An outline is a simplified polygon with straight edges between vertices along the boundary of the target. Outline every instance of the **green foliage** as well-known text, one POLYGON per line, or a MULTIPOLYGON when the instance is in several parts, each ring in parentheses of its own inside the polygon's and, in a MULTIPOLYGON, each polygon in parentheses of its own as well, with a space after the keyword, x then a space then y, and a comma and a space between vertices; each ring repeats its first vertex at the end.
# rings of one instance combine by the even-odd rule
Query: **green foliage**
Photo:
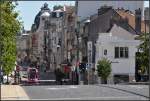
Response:
POLYGON ((13 70, 15 66, 16 56, 16 36, 18 32, 19 32, 21 27, 21 23, 17 18, 19 14, 14 10, 16 6, 15 4, 14 4, 10 1, 2 1, 4 2, 0 2, 0 7, 1 5, 0 12, 1 10, 0 14, 1 16, 0 32, 1 33, 0 40, 0 45, 2 54, 0 54, 0 60, 2 61, 2 65, 4 72, 4 73, 8 75, 13 70))
POLYGON ((63 8, 63 6, 59 5, 55 5, 53 8, 53 10, 57 10, 63 8))
POLYGON ((150 45, 149 47, 150 41, 149 37, 150 39, 150 34, 148 33, 144 33, 146 34, 140 34, 142 35, 138 36, 138 39, 141 40, 142 43, 140 44, 138 48, 140 48, 138 49, 142 51, 140 53, 139 51, 136 57, 137 62, 138 61, 139 66, 142 71, 143 74, 145 71, 149 71, 149 57, 150 57, 149 53, 150 45))
POLYGON ((103 60, 99 60, 97 66, 98 76, 102 77, 101 78, 106 80, 109 75, 110 75, 111 71, 111 62, 105 58, 101 59, 103 60))

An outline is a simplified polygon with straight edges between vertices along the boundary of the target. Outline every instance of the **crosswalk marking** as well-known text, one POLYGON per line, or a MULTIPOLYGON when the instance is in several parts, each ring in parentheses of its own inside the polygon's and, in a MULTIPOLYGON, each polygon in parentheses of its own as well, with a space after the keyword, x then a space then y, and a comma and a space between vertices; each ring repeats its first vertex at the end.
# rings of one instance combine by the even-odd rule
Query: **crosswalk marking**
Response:
POLYGON ((69 89, 74 89, 79 87, 75 86, 71 85, 73 86, 60 87, 55 87, 47 88, 45 89, 52 90, 56 90, 69 89))

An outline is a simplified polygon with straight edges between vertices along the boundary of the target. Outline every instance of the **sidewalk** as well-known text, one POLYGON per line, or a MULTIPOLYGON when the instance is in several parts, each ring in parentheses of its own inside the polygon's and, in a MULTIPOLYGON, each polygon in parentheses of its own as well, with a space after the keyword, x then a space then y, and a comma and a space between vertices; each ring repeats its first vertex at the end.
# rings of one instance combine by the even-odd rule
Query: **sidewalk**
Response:
POLYGON ((1 100, 29 100, 29 98, 21 86, 17 85, 1 85, 1 100))

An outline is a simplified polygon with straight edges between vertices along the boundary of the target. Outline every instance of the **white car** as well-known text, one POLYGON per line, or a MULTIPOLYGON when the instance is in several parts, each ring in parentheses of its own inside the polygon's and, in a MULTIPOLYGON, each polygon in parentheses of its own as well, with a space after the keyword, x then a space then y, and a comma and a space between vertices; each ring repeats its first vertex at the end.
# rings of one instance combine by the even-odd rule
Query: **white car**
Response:
MULTIPOLYGON (((7 75, 3 76, 3 83, 6 83, 7 81, 7 76, 5 76, 7 75)), ((12 80, 12 78, 8 76, 8 82, 10 83, 12 80)))

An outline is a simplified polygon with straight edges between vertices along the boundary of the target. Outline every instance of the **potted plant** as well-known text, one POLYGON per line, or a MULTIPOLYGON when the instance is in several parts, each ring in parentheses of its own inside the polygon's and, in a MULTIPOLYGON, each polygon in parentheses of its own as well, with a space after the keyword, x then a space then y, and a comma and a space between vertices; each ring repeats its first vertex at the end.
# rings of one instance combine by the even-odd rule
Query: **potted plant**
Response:
POLYGON ((107 79, 111 72, 111 62, 105 58, 102 59, 98 61, 97 68, 98 76, 102 78, 101 79, 102 84, 107 84, 107 79))

